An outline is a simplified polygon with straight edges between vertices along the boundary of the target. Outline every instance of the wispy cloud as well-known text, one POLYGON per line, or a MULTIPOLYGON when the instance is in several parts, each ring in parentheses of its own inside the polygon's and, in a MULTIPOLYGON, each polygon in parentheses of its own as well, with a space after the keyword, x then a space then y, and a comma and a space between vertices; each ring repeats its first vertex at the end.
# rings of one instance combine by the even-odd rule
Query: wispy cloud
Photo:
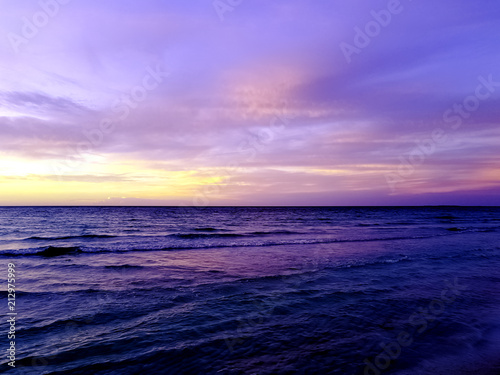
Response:
MULTIPOLYGON (((85 202, 104 202, 109 197, 128 197, 126 202, 161 202, 190 201, 192 193, 211 183, 202 176, 219 174, 233 162, 242 167, 222 183, 225 187, 211 198, 211 203, 252 204, 279 202, 290 204, 407 204, 444 201, 459 203, 483 202, 482 191, 494 191, 500 184, 500 176, 494 171, 498 161, 500 90, 495 91, 459 129, 447 133, 448 138, 394 193, 387 189, 384 175, 398 168, 400 156, 407 154, 436 128, 445 127, 443 113, 475 90, 478 76, 491 76, 500 83, 500 54, 496 37, 499 31, 500 5, 486 1, 404 2, 404 10, 348 65, 339 43, 352 40, 356 29, 372 19, 372 11, 387 7, 387 1, 376 1, 369 4, 348 2, 264 1, 246 2, 220 21, 210 1, 150 1, 144 3, 110 1, 101 3, 71 2, 34 38, 15 54, 6 37, 0 44, 0 155, 5 176, 10 174, 9 193, 14 191, 12 171, 17 170, 17 188, 34 180, 46 184, 89 186, 85 202), (103 119, 120 116, 119 105, 143 79, 146 67, 160 63, 169 68, 169 79, 148 93, 146 100, 132 103, 133 109, 86 155, 77 151, 103 119), (293 118, 273 141, 251 156, 242 151, 242 144, 251 144, 278 114, 293 118), (55 181, 52 163, 65 163, 77 157, 73 171, 55 181), (147 183, 136 177, 147 168, 147 183)), ((0 35, 22 31, 23 19, 38 10, 36 3, 6 3, 0 19, 0 35)), ((49 202, 60 199, 45 184, 49 202)))

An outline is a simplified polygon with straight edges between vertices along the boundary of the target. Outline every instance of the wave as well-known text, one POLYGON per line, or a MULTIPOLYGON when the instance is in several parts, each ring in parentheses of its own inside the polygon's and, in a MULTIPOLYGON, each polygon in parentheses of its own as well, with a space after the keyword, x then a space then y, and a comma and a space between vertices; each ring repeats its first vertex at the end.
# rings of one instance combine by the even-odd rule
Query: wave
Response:
POLYGON ((450 228, 446 228, 447 231, 458 232, 467 230, 467 228, 462 228, 452 227, 450 228))
POLYGON ((193 228, 194 231, 202 231, 206 232, 223 231, 227 231, 224 229, 219 229, 211 227, 203 227, 199 228, 193 228))
MULTIPOLYGON (((285 235, 302 234, 304 233, 294 231, 284 230, 277 230, 273 231, 258 231, 247 233, 175 233, 168 236, 173 237, 184 239, 223 238, 237 238, 252 237, 272 235, 285 235)), ((200 228, 194 230, 201 231, 220 231, 220 229, 208 228, 200 228)))
POLYGON ((53 247, 55 246, 24 249, 13 249, 0 251, 0 256, 29 256, 33 255, 50 257, 64 255, 73 255, 83 253, 117 253, 133 251, 173 251, 220 248, 235 248, 281 246, 324 244, 386 241, 405 240, 417 240, 450 235, 454 234, 440 234, 424 236, 406 236, 375 238, 353 239, 323 238, 325 239, 297 239, 277 241, 231 243, 211 244, 201 243, 189 245, 155 246, 154 243, 147 247, 141 248, 132 247, 122 248, 107 248, 77 247, 53 247))
POLYGON ((36 255, 47 257, 53 257, 63 255, 69 255, 81 253, 83 251, 78 247, 57 247, 49 246, 49 247, 40 252, 39 251, 36 255))
POLYGON ((0 251, 0 255, 5 256, 33 256, 31 255, 46 257, 53 257, 65 255, 74 255, 86 252, 90 252, 86 249, 82 249, 81 247, 63 247, 49 246, 47 247, 18 249, 16 250, 13 249, 0 251))
MULTIPOLYGON (((85 327, 94 322, 99 322, 99 324, 104 325, 117 321, 117 315, 119 315, 119 319, 126 320, 137 318, 143 315, 143 312, 139 310, 121 310, 119 313, 110 311, 109 313, 105 311, 94 314, 96 315, 88 314, 60 319, 54 319, 53 321, 40 325, 36 325, 26 328, 17 329, 19 333, 25 335, 37 335, 45 333, 58 333, 66 331, 71 328, 85 327)), ((176 305, 168 301, 164 307, 172 307, 176 305)), ((105 296, 103 296, 99 303, 105 303, 107 300, 105 296)), ((113 298, 109 297, 109 302, 113 301, 113 298)))
MULTIPOLYGON (((239 283, 244 283, 264 281, 281 281, 288 282, 292 280, 299 279, 308 280, 303 276, 325 270, 337 270, 342 269, 394 264, 402 262, 410 262, 414 260, 406 255, 401 254, 393 256, 381 256, 374 259, 364 260, 341 261, 332 263, 327 262, 313 266, 308 265, 304 265, 304 267, 293 267, 288 269, 294 272, 283 274, 271 274, 258 276, 240 277, 230 281, 222 283, 216 286, 216 289, 224 289, 227 293, 227 289, 237 287, 239 283)), ((350 294, 354 292, 351 290, 343 291, 340 290, 335 292, 341 294, 350 294)), ((199 284, 202 285, 213 285, 211 284, 199 284)))
POLYGON ((170 237, 174 237, 184 239, 191 239, 212 238, 226 238, 241 237, 245 237, 245 235, 243 234, 229 233, 215 233, 211 234, 205 233, 177 233, 168 235, 170 237))
POLYGON ((386 222, 385 225, 399 225, 404 226, 413 225, 417 224, 414 222, 403 221, 401 222, 386 222))
POLYGON ((435 217, 436 219, 449 220, 459 219, 460 218, 452 215, 440 215, 442 216, 437 216, 435 217))
POLYGON ((118 236, 110 235, 102 235, 92 234, 88 234, 86 235, 67 236, 55 237, 46 237, 34 236, 24 239, 25 240, 30 240, 49 241, 64 240, 86 238, 94 238, 98 239, 109 238, 114 238, 118 236))
POLYGON ((262 231, 252 232, 251 235, 267 235, 284 234, 303 234, 303 233, 295 231, 283 230, 277 230, 273 231, 262 231))
POLYGON ((79 289, 71 290, 66 290, 62 291, 58 290, 57 292, 53 291, 36 291, 32 292, 17 290, 16 292, 16 296, 30 297, 45 298, 49 298, 52 296, 58 296, 62 298, 66 296, 76 295, 80 296, 84 296, 93 295, 101 293, 103 294, 107 293, 111 293, 111 291, 103 289, 95 289, 90 287, 90 288, 79 289))
POLYGON ((499 227, 446 227, 444 229, 450 232, 466 232, 475 233, 480 232, 478 233, 496 232, 498 228, 499 227))
MULTIPOLYGON (((0 256, 10 256, 35 255, 49 257, 64 255, 73 255, 81 253, 118 253, 132 251, 174 251, 219 248, 256 247, 305 245, 386 241, 409 240, 417 240, 479 232, 496 232, 498 228, 490 227, 442 227, 440 233, 424 234, 413 236, 377 236, 369 238, 341 238, 325 237, 321 238, 311 236, 315 233, 301 233, 311 235, 307 237, 287 237, 283 235, 300 235, 300 232, 284 230, 249 232, 251 233, 177 233, 166 235, 158 235, 139 246, 124 240, 109 246, 105 243, 91 242, 70 247, 48 246, 29 248, 13 248, 1 250, 0 256), (273 235, 282 235, 278 239, 271 237, 273 235), (176 241, 173 239, 187 240, 193 241, 176 241), (171 237, 173 241, 164 240, 171 237)), ((84 235, 88 236, 102 236, 107 239, 109 235, 84 235)), ((122 239, 129 238, 125 235, 122 239)))
POLYGON ((112 265, 106 266, 103 268, 110 269, 143 269, 144 267, 142 266, 125 264, 123 265, 112 265))
POLYGON ((362 261, 357 261, 347 264, 343 265, 339 265, 335 268, 354 268, 370 266, 377 265, 389 264, 393 264, 401 262, 411 261, 412 259, 405 255, 401 255, 397 258, 389 258, 381 257, 374 260, 362 261))

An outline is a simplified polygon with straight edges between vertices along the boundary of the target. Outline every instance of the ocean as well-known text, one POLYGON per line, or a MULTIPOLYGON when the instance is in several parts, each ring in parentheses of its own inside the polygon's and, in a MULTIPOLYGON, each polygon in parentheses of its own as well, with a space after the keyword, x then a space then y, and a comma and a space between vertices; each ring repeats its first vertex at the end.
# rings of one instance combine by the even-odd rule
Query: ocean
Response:
POLYGON ((500 207, 433 207, 6 207, 0 208, 0 262, 3 275, 1 302, 4 313, 1 372, 17 374, 462 374, 500 374, 500 207), (14 344, 15 369, 8 355, 12 340, 14 344), (7 291, 15 288, 14 298, 7 291), (7 282, 14 275, 15 283, 7 282))

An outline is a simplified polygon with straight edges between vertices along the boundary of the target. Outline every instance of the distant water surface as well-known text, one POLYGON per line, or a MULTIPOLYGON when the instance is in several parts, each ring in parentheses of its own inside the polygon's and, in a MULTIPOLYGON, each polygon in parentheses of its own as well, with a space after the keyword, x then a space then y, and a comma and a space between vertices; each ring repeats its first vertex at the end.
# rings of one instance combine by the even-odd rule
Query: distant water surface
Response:
MULTIPOLYGON (((17 368, 10 372, 41 374, 323 374, 500 374, 497 361, 500 355, 500 209, 447 207, 399 208, 309 208, 213 207, 199 208, 161 207, 0 207, 0 255, 5 273, 8 263, 14 263, 17 271, 17 368), (394 346, 403 331, 411 344, 394 346)), ((7 297, 4 291, 2 304, 7 307, 7 297)), ((2 370, 9 370, 4 356, 2 370)))

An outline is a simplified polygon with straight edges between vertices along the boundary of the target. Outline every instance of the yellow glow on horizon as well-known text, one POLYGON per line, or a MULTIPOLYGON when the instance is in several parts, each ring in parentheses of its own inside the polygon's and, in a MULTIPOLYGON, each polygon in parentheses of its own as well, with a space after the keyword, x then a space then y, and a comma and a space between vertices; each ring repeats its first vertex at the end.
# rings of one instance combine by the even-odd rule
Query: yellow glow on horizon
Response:
POLYGON ((8 205, 25 204, 29 205, 76 204, 95 204, 102 203, 112 197, 165 200, 186 199, 190 200, 204 187, 208 185, 224 185, 231 176, 225 175, 221 168, 202 168, 195 170, 169 170, 149 167, 147 161, 118 160, 93 163, 81 163, 74 169, 64 168, 57 172, 52 161, 43 160, 3 159, 0 163, 0 205, 8 205))
MULTIPOLYGON (((93 156, 92 162, 83 162, 72 169, 63 170, 60 174, 53 168, 53 160, 12 158, 4 154, 0 162, 0 205, 67 205, 104 204, 108 201, 123 199, 125 200, 190 201, 201 193, 210 195, 210 199, 234 200, 251 192, 264 196, 268 193, 272 193, 277 186, 282 190, 299 193, 304 192, 324 191, 328 188, 337 191, 359 191, 386 188, 384 174, 396 170, 397 165, 370 164, 342 165, 332 168, 325 166, 307 167, 303 166, 247 167, 232 171, 222 167, 201 167, 194 169, 182 161, 174 161, 159 163, 148 160, 136 160, 120 158, 121 154, 106 158, 93 156)), ((447 193, 463 190, 477 190, 497 186, 500 179, 498 169, 489 166, 474 172, 473 176, 456 176, 447 183, 434 183, 432 174, 427 175, 424 171, 408 180, 401 182, 397 191, 391 195, 406 194, 414 195, 432 193, 447 193)))
POLYGON ((1 160, 0 158, 0 174, 3 176, 18 176, 16 177, 26 176, 32 174, 41 173, 48 174, 49 171, 46 163, 39 161, 34 160, 29 162, 21 159, 9 159, 11 160, 3 159, 7 156, 3 155, 1 160))

